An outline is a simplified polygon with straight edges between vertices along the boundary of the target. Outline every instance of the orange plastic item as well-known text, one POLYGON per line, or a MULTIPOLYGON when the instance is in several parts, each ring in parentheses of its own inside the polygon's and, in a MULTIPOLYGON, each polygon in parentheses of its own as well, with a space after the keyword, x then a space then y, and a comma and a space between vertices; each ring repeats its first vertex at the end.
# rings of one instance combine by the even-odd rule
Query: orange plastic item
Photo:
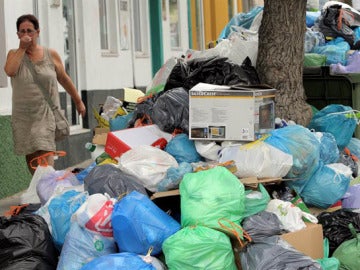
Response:
POLYGON ((29 162, 29 164, 32 169, 36 169, 38 165, 39 166, 43 166, 44 167, 48 166, 48 163, 46 158, 50 156, 56 156, 61 157, 66 155, 66 152, 64 151, 51 151, 53 152, 48 152, 44 154, 34 158, 29 162), (36 161, 36 165, 34 164, 36 161))

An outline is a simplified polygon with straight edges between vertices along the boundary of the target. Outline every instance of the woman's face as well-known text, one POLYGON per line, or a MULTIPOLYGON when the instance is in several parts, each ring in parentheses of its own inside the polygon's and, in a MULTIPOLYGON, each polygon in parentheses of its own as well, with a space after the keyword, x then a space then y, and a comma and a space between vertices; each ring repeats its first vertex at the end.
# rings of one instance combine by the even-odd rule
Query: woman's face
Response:
POLYGON ((33 24, 29 21, 24 21, 24 22, 20 24, 19 29, 18 33, 17 31, 18 36, 20 39, 25 36, 29 36, 33 40, 38 36, 39 32, 40 31, 35 29, 33 24))

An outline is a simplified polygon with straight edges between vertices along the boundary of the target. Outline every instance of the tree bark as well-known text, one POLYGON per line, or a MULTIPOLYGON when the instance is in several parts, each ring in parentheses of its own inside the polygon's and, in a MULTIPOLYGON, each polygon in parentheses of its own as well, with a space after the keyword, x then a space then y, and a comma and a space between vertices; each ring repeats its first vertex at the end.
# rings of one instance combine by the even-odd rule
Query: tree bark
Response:
POLYGON ((303 85, 304 40, 306 28, 306 0, 264 0, 264 7, 263 16, 259 32, 259 45, 257 62, 256 66, 261 82, 270 86, 278 90, 275 99, 275 112, 276 116, 286 120, 292 120, 301 125, 307 126, 312 117, 312 111, 311 106, 306 103, 306 97, 303 85))

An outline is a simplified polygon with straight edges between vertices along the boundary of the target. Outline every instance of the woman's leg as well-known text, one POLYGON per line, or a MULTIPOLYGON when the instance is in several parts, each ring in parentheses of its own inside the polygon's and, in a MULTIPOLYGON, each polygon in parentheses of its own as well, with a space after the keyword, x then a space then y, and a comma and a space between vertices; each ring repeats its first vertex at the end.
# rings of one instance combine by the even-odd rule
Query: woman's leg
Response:
POLYGON ((37 166, 40 165, 46 166, 47 165, 54 167, 54 155, 50 153, 54 152, 52 151, 46 151, 40 150, 33 153, 26 155, 26 160, 28 168, 31 174, 33 175, 37 166), (36 158, 38 160, 33 160, 36 158), (35 169, 33 168, 32 167, 32 166, 36 168, 35 169))

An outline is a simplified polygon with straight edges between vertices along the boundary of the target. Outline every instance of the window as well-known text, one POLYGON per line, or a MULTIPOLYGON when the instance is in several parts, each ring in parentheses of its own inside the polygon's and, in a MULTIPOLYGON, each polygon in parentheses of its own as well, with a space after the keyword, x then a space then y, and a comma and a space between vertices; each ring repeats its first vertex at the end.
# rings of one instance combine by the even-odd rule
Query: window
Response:
POLYGON ((234 0, 228 0, 228 15, 229 21, 230 21, 232 17, 236 14, 235 9, 236 11, 235 7, 236 3, 234 3, 234 0))
POLYGON ((116 29, 116 17, 115 2, 108 0, 99 0, 99 13, 100 33, 100 37, 101 49, 105 54, 109 55, 113 54, 117 54, 117 49, 116 42, 117 38, 116 29))
POLYGON ((193 36, 195 43, 194 49, 200 50, 204 50, 205 48, 205 42, 204 23, 203 13, 204 14, 203 8, 203 4, 201 0, 196 0, 195 5, 195 27, 196 31, 195 32, 195 36, 193 36))
POLYGON ((129 30, 130 26, 129 13, 129 4, 128 0, 119 0, 119 15, 120 43, 120 49, 123 50, 128 50, 130 45, 129 42, 129 30))
POLYGON ((38 19, 39 17, 39 9, 38 0, 33 0, 33 11, 34 17, 35 15, 38 19))
POLYGON ((180 31, 180 23, 179 14, 180 12, 178 0, 170 0, 169 3, 170 23, 170 31, 171 47, 173 48, 177 48, 181 47, 180 40, 181 40, 180 31))
POLYGON ((100 24, 100 29, 101 45, 101 49, 104 50, 108 50, 109 48, 108 26, 108 18, 106 4, 106 0, 99 0, 100 24))
POLYGON ((134 0, 133 3, 133 10, 132 12, 134 20, 133 26, 134 40, 134 46, 135 52, 137 57, 142 56, 143 56, 147 57, 149 53, 147 52, 149 51, 148 44, 148 15, 147 2, 142 0, 134 0))

